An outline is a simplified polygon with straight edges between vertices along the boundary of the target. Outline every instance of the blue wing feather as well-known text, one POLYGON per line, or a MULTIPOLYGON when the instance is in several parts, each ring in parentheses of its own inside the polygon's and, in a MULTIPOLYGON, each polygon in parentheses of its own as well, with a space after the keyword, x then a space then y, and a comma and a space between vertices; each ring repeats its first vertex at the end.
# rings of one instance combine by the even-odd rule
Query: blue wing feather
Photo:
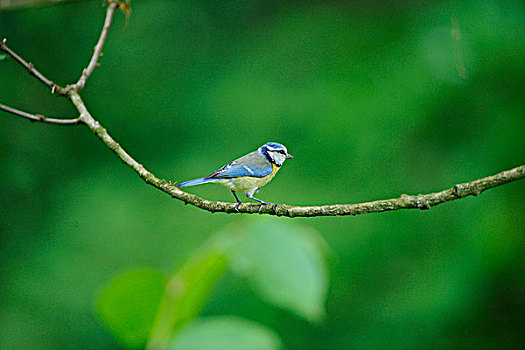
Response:
POLYGON ((199 179, 195 179, 180 183, 176 185, 178 188, 182 188, 192 186, 198 185, 210 182, 212 182, 216 179, 197 178, 199 179))
POLYGON ((180 188, 198 185, 217 181, 223 179, 228 179, 240 177, 255 177, 260 178, 271 174, 273 170, 272 164, 268 161, 266 157, 256 152, 252 152, 222 167, 215 172, 206 177, 190 180, 176 185, 180 188))
POLYGON ((227 178, 244 177, 248 176, 249 177, 263 177, 268 175, 272 172, 273 168, 271 165, 266 168, 254 168, 242 165, 233 165, 232 167, 223 170, 214 175, 212 178, 227 178))
POLYGON ((204 178, 207 179, 223 179, 241 177, 264 177, 270 174, 273 170, 272 164, 263 156, 256 152, 252 152, 224 166, 215 172, 204 178))

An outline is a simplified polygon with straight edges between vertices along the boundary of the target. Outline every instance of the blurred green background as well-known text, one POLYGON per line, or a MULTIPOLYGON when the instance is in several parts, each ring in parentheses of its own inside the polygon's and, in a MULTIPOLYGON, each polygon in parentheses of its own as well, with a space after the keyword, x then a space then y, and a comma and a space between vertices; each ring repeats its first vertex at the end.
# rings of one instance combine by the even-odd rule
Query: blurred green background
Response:
MULTIPOLYGON (((264 200, 295 205, 359 202, 439 190, 525 163, 525 4, 521 1, 269 1, 134 1, 130 19, 117 12, 99 67, 81 93, 92 114, 131 155, 157 176, 176 182, 201 176, 271 140, 283 143, 296 158, 286 163, 274 181, 258 194, 264 200)), ((274 329, 287 349, 516 348, 525 345, 525 182, 516 182, 425 211, 401 211, 350 217, 297 219, 269 218, 267 222, 292 221, 317 229, 334 252, 335 262, 329 266, 330 284, 324 321, 310 323, 283 309, 263 303, 240 277, 227 273, 209 298, 202 315, 237 315, 274 329)), ((1 112, 0 117, 0 284, 0 349, 111 349, 119 346, 95 315, 95 300, 102 287, 119 272, 138 267, 154 267, 168 273, 215 232, 245 217, 238 215, 212 214, 183 204, 145 184, 113 155, 86 127, 64 127, 35 123, 1 112)), ((87 63, 100 32, 105 12, 98 0, 55 6, 0 12, 0 36, 16 51, 61 86, 76 81, 87 63)), ((11 59, 0 62, 0 103, 48 116, 77 117, 69 101, 54 96, 11 59)), ((225 188, 209 185, 187 190, 208 199, 232 201, 233 197, 225 188)))

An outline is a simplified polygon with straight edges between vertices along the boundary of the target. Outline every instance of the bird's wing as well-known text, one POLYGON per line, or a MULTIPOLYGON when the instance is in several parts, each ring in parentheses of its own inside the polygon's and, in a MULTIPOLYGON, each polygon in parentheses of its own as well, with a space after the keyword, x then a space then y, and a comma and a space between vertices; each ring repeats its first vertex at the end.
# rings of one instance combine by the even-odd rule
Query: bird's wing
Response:
POLYGON ((255 151, 229 163, 205 178, 208 179, 222 179, 240 177, 248 176, 249 177, 263 177, 269 175, 273 169, 272 164, 263 156, 262 156, 255 151))

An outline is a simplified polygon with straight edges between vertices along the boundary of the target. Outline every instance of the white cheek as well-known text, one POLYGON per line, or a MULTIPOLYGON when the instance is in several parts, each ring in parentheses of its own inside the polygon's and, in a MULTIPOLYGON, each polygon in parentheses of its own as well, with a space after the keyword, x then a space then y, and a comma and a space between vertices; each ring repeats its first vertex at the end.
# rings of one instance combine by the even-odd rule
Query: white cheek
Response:
POLYGON ((279 153, 275 153, 274 156, 274 161, 278 166, 282 165, 285 159, 285 156, 279 153))

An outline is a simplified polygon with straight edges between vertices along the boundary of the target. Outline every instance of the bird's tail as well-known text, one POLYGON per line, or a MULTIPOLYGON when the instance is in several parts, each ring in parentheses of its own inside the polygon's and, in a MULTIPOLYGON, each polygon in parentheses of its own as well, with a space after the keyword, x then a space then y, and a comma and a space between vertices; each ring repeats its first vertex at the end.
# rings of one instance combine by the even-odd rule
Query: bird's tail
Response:
POLYGON ((203 184, 211 182, 217 181, 217 179, 201 178, 197 178, 199 179, 195 179, 180 183, 176 185, 179 188, 187 187, 192 186, 203 184))

